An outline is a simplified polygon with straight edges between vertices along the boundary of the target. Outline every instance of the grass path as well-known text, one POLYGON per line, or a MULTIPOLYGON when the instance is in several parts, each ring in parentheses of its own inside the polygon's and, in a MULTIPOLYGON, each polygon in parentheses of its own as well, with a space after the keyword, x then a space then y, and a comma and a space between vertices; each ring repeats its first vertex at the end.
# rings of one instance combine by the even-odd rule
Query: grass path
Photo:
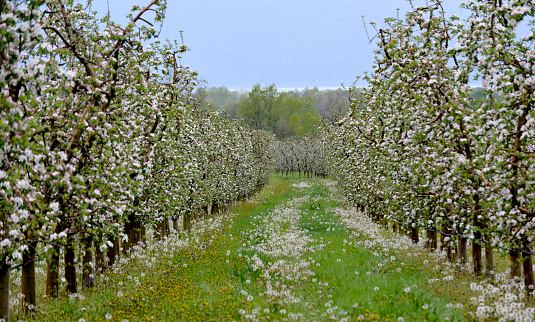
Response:
POLYGON ((112 273, 98 279, 96 287, 78 296, 52 302, 41 310, 37 320, 158 321, 207 321, 258 320, 353 321, 359 319, 389 321, 410 321, 463 320, 466 312, 462 306, 458 308, 450 304, 448 299, 440 297, 426 287, 429 279, 415 262, 404 262, 387 250, 369 244, 367 236, 343 225, 343 213, 349 211, 336 196, 331 182, 325 180, 276 177, 258 196, 235 207, 230 214, 205 221, 190 238, 172 236, 164 241, 149 243, 148 247, 134 250, 112 273))

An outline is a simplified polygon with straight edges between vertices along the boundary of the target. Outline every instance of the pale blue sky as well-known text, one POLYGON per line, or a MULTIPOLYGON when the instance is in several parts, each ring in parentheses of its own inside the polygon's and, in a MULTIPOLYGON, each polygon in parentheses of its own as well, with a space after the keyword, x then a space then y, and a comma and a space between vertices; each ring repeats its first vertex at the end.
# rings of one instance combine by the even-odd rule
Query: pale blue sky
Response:
MULTIPOLYGON (((327 87, 337 87, 342 83, 350 86, 357 76, 371 69, 375 44, 369 44, 360 16, 364 15, 367 22, 373 20, 379 24, 386 18, 397 14, 398 7, 403 15, 410 7, 407 1, 401 0, 239 0, 193 0, 188 1, 168 0, 168 8, 160 39, 179 39, 178 31, 183 30, 185 44, 192 50, 183 57, 182 63, 196 70, 209 86, 226 86, 232 88, 248 88, 257 83, 266 84, 274 83, 280 88, 327 87)), ((134 4, 145 5, 149 0, 109 0, 112 17, 120 21, 134 4)), ((445 5, 451 13, 459 13, 460 0, 446 0, 445 5)), ((107 0, 94 0, 94 9, 100 12, 107 10, 107 0)), ((413 2, 423 4, 425 0, 416 0, 413 2)))

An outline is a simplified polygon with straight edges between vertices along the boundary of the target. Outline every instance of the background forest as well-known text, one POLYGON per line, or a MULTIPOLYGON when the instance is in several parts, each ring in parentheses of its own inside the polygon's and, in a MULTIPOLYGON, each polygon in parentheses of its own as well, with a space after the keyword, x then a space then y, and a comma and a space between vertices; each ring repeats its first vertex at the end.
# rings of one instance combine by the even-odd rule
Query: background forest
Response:
POLYGON ((329 123, 339 119, 348 112, 349 104, 349 93, 346 89, 326 90, 320 90, 316 87, 309 89, 289 91, 278 91, 275 84, 264 86, 257 84, 249 91, 229 90, 226 86, 205 88, 197 88, 195 95, 204 108, 219 112, 224 116, 230 119, 242 119, 250 128, 271 131, 279 138, 314 136, 317 130, 317 126, 321 121, 329 123))

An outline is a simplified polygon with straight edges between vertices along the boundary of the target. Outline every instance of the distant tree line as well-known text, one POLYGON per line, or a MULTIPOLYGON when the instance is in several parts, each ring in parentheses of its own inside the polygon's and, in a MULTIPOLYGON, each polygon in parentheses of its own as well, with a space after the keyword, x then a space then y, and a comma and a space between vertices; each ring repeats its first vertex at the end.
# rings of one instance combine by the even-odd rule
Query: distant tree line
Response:
POLYGON ((289 91, 278 91, 275 84, 264 86, 257 84, 249 91, 229 90, 226 86, 205 88, 199 88, 195 93, 197 100, 204 103, 200 104, 205 108, 214 111, 218 111, 224 116, 230 119, 241 119, 252 128, 271 131, 280 139, 293 137, 316 136, 317 126, 321 121, 328 123, 335 121, 348 112, 349 104, 349 94, 345 89, 329 90, 320 90, 316 87, 309 89, 289 91))

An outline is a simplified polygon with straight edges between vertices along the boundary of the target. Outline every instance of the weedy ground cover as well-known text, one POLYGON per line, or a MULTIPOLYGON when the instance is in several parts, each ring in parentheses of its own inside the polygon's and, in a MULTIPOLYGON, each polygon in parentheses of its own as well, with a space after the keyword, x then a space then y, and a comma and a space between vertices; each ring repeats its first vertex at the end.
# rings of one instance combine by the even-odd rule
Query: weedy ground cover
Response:
MULTIPOLYGON (((403 236, 398 236, 399 248, 380 241, 389 232, 385 230, 362 230, 368 223, 354 222, 355 211, 337 195, 332 181, 291 177, 274 177, 260 194, 231 208, 229 212, 198 222, 190 235, 176 233, 164 240, 149 239, 145 247, 136 247, 121 259, 120 263, 106 274, 97 276, 97 285, 76 295, 48 302, 40 306, 34 319, 42 321, 162 321, 298 320, 315 321, 337 320, 428 321, 473 319, 466 296, 461 304, 455 301, 456 293, 444 294, 444 281, 429 283, 443 276, 444 269, 436 270, 424 256, 424 251, 402 242, 403 236)), ((469 283, 458 286, 468 294, 472 292, 469 283)))

